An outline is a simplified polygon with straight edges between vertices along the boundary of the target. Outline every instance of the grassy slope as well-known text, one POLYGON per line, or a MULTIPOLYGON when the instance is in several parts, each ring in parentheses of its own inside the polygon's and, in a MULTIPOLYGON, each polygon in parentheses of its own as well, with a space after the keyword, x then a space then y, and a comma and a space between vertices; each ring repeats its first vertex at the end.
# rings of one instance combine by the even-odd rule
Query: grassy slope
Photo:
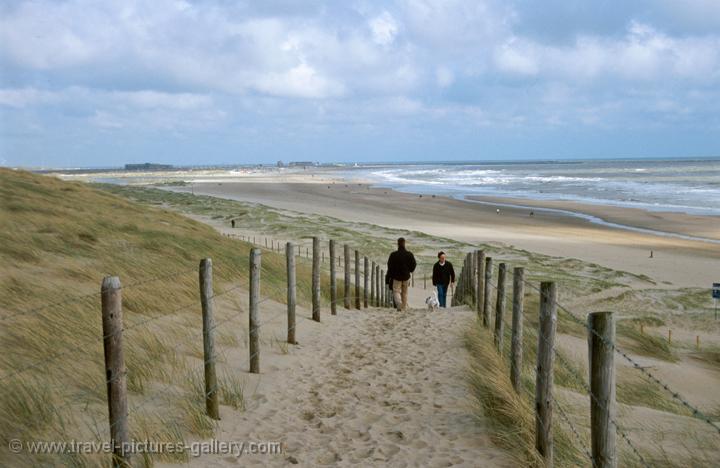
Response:
MULTIPOLYGON (((125 346, 131 407, 163 389, 168 396, 157 403, 168 407, 156 413, 141 410, 130 416, 134 435, 158 432, 154 440, 210 435, 214 424, 202 415, 202 401, 196 396, 200 378, 194 371, 202 361, 197 273, 197 264, 202 257, 213 257, 216 294, 246 282, 248 244, 223 237, 212 228, 171 211, 139 205, 86 184, 63 182, 52 178, 0 169, 1 210, 0 259, 4 266, 0 279, 0 356, 0 431, 6 438, 75 438, 80 440, 107 439, 107 431, 99 291, 103 275, 119 275, 123 284, 124 321, 126 325, 125 346)), ((284 302, 285 257, 266 252, 263 256, 263 294, 284 302)), ((218 322, 244 309, 245 294, 239 289, 218 298, 218 322)), ((242 407, 242 383, 230 374, 222 379, 223 404, 242 407)), ((309 302, 309 268, 301 261, 298 267, 298 300, 301 305, 309 302)), ((244 348, 242 328, 246 320, 239 320, 238 335, 220 330, 217 340, 224 345, 244 348)), ((62 463, 78 464, 93 463, 94 458, 67 457, 62 463)), ((7 460, 6 442, 0 449, 0 466, 7 460)))

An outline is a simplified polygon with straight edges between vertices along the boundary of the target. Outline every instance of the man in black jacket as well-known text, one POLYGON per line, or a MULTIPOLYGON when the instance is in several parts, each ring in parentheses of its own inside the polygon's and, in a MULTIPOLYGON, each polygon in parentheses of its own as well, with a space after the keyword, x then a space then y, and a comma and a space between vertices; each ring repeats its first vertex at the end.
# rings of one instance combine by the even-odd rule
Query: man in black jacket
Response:
POLYGON ((387 264, 387 268, 386 282, 392 286, 393 294, 394 304, 398 311, 406 310, 407 306, 408 286, 411 273, 416 269, 416 261, 412 253, 406 250, 405 241, 404 237, 397 239, 398 249, 390 254, 387 264))
POLYGON ((455 280, 455 273, 452 265, 448 260, 447 262, 445 253, 441 251, 438 254, 439 261, 434 264, 433 269, 432 282, 433 286, 436 286, 438 295, 438 300, 441 307, 446 308, 446 297, 449 284, 454 284, 455 280))

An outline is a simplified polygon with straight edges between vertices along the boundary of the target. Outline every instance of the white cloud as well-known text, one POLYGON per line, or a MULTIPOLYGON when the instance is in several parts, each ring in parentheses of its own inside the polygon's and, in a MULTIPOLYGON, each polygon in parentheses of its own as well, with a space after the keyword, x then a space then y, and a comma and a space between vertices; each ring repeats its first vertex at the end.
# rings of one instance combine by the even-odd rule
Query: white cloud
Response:
POLYGON ((496 66, 502 71, 513 74, 528 75, 534 75, 538 73, 539 69, 539 65, 536 58, 539 58, 535 52, 535 47, 522 46, 517 46, 514 39, 496 49, 494 57, 496 66))
POLYGON ((383 13, 369 21, 369 25, 374 42, 380 45, 386 46, 393 43, 398 33, 398 25, 394 17, 389 12, 385 11, 383 13))
POLYGON ((12 88, 0 89, 0 106, 5 106, 18 109, 34 106, 42 105, 59 102, 61 100, 61 96, 54 92, 50 91, 41 90, 29 87, 22 88, 12 88))
POLYGON ((284 96, 308 98, 323 98, 339 96, 343 93, 343 87, 341 84, 322 76, 312 67, 304 63, 302 63, 284 72, 280 73, 274 72, 261 76, 255 85, 258 90, 276 96, 284 96))

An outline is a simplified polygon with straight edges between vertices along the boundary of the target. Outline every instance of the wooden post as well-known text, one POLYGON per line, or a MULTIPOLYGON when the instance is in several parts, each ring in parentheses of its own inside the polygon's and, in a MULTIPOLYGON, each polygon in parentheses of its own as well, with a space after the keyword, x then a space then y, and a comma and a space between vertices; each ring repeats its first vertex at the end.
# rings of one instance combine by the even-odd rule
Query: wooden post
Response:
POLYGON ((259 308, 260 286, 261 258, 261 250, 257 248, 253 248, 250 253, 249 262, 249 281, 250 285, 249 290, 249 351, 250 373, 260 373, 259 364, 260 363, 259 356, 259 308))
POLYGON ((290 344, 297 344, 295 331, 296 325, 296 280, 295 251, 294 246, 291 242, 287 242, 286 247, 287 286, 287 311, 288 319, 287 324, 288 328, 287 333, 287 342, 290 344))
POLYGON ((337 315, 337 282, 336 278, 335 249, 335 241, 331 239, 329 242, 329 252, 330 260, 329 258, 330 268, 330 289, 331 311, 331 315, 337 315))
POLYGON ((490 314, 491 300, 491 292, 492 270, 492 257, 486 257, 485 260, 484 283, 483 304, 483 324, 485 327, 489 327, 490 314))
POLYGON ((381 283, 380 276, 380 266, 376 264, 375 271, 376 274, 375 279, 375 292, 376 290, 375 304, 376 308, 381 306, 380 296, 381 298, 381 292, 380 287, 381 283))
POLYGON ((555 282, 541 282, 538 340, 537 367, 536 372, 535 416, 536 426, 536 448, 545 461, 547 467, 553 467, 553 445, 552 424, 553 402, 553 377, 555 332, 557 323, 557 291, 555 282))
POLYGON ((602 468, 615 468, 617 464, 617 458, 614 421, 616 412, 615 395, 616 384, 614 359, 615 326, 613 312, 595 312, 588 315, 588 342, 590 399, 591 411, 591 444, 594 466, 602 468))
POLYGON ((364 257, 364 270, 363 283, 364 287, 363 292, 363 307, 368 309, 369 278, 369 259, 366 257, 364 257))
POLYGON ((513 293, 512 316, 511 355, 511 368, 510 377, 511 383, 516 392, 520 392, 523 351, 522 347, 523 333, 524 277, 524 270, 521 266, 513 269, 513 293))
POLYGON ((349 245, 345 244, 344 247, 344 306, 346 309, 350 309, 350 249, 349 245))
POLYGON ((644 334, 644 326, 641 322, 640 327, 640 333, 643 334, 644 334))
POLYGON ((126 371, 124 359, 122 332, 123 327, 122 318, 122 292, 119 278, 115 276, 108 276, 103 279, 101 289, 101 301, 103 340, 109 419, 111 441, 114 445, 113 456, 113 466, 129 466, 130 454, 123 450, 129 443, 127 391, 126 382, 126 371))
POLYGON ((506 263, 500 263, 498 270, 498 278, 496 304, 495 319, 495 336, 494 334, 496 348, 501 355, 503 351, 504 327, 504 315, 506 300, 505 294, 506 282, 506 263))
POLYGON ((696 335, 696 349, 699 350, 700 348, 700 336, 698 335, 696 335))
POLYGON ((484 250, 478 250, 476 254, 477 256, 477 261, 475 281, 475 299, 476 311, 479 319, 481 318, 484 304, 484 290, 483 283, 485 264, 485 254, 484 250))
POLYGON ((668 329, 668 343, 670 344, 672 341, 672 330, 670 329, 668 329))
POLYGON ((209 417, 218 420, 220 419, 219 412, 218 391, 215 364, 214 337, 213 297, 212 262, 210 258, 206 258, 201 260, 199 268, 199 281, 202 315, 203 337, 205 393, 206 410, 209 417))
POLYGON ((354 250, 355 270, 354 274, 355 280, 355 289, 354 287, 355 295, 354 302, 356 310, 361 308, 360 285, 360 263, 359 250, 354 250))
POLYGON ((370 291, 370 303, 372 307, 375 307, 375 297, 376 291, 375 287, 376 279, 376 266, 375 261, 371 262, 371 266, 370 291))
POLYGON ((426 290, 427 288, 427 275, 424 271, 423 278, 423 289, 426 290))
POLYGON ((414 273, 411 273, 411 286, 413 289, 415 285, 414 284, 414 273))
POLYGON ((318 237, 313 237, 312 268, 312 317, 315 322, 320 322, 320 241, 318 237))
POLYGON ((387 286, 384 281, 385 273, 381 268, 380 273, 381 278, 380 281, 382 293, 381 296, 381 307, 387 307, 387 297, 386 299, 387 291, 387 286))
POLYGON ((470 284, 469 290, 471 294, 471 300, 476 309, 477 307, 476 301, 477 299, 476 278, 477 274, 478 250, 476 250, 471 253, 471 268, 468 279, 470 284))

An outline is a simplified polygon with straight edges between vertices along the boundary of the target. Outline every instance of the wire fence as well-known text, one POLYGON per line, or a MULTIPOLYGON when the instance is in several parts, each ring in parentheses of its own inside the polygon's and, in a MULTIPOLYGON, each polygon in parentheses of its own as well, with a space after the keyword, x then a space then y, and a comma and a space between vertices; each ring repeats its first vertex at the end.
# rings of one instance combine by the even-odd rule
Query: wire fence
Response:
MULTIPOLYGON (((210 410, 202 406, 211 398, 221 398, 230 406, 245 406, 246 395, 237 386, 237 366, 228 363, 246 362, 245 375, 253 373, 253 363, 268 346, 286 347, 296 344, 289 339, 304 322, 320 322, 321 316, 314 313, 317 306, 325 313, 342 305, 348 309, 391 306, 391 292, 386 284, 381 263, 336 245, 333 258, 326 239, 313 250, 312 238, 294 244, 297 276, 297 283, 291 282, 286 253, 287 241, 232 235, 259 247, 259 256, 270 253, 266 261, 259 261, 257 300, 252 300, 253 280, 252 266, 248 265, 247 283, 233 278, 238 272, 237 266, 217 264, 212 267, 224 280, 205 298, 216 305, 215 315, 210 326, 204 329, 198 312, 203 310, 202 290, 198 286, 198 268, 187 268, 128 283, 116 288, 122 295, 121 306, 131 312, 120 328, 110 333, 98 332, 99 322, 87 327, 62 349, 53 349, 40 359, 24 360, 23 365, 12 367, 0 376, 0 383, 20 391, 9 411, 20 415, 33 405, 40 406, 44 429, 66 439, 73 429, 84 430, 76 424, 78 410, 93 408, 99 412, 119 383, 129 388, 121 415, 115 414, 106 426, 78 418, 98 440, 116 439, 120 448, 128 434, 137 432, 142 410, 162 399, 170 406, 191 396, 196 414, 204 415, 210 410), (126 342, 126 358, 119 371, 99 381, 90 375, 104 375, 102 368, 108 369, 107 345, 119 338, 126 342), (173 298, 178 290, 163 295, 160 283, 171 281, 180 285, 182 304, 168 307, 165 295, 173 298), (78 373, 59 377, 52 367, 62 359, 78 359, 71 368, 78 373), (208 381, 207 366, 218 366, 230 380, 208 381), (24 378, 25 374, 43 369, 48 381, 38 382, 24 378), (210 353, 199 346, 214 335, 214 347, 210 353), (258 320, 245 323, 253 309, 262 307, 258 320), (290 303, 290 289, 300 293, 295 296, 297 313, 290 303), (138 310, 148 303, 154 304, 153 310, 138 310), (159 388, 149 384, 158 381, 164 384, 159 388), (288 341, 276 336, 288 333, 288 341), (105 363, 99 348, 105 347, 105 363), (276 328, 287 320, 287 328, 276 328), (239 292, 249 292, 249 297, 242 297, 239 292), (117 431, 124 426, 124 434, 117 431)), ((720 434, 720 427, 708 416, 626 352, 597 332, 568 308, 554 299, 557 309, 617 354, 634 369, 665 391, 696 418, 720 434)), ((458 286, 452 297, 453 303, 470 305, 480 311, 493 302, 487 297, 478 305, 478 287, 512 303, 511 288, 500 287, 490 276, 487 289, 478 276, 480 262, 467 259, 458 277, 458 286)), ((14 310, 0 321, 5 325, 23 317, 51 320, 62 307, 74 304, 88 310, 79 317, 90 316, 89 310, 108 312, 99 302, 108 289, 101 288, 97 293, 79 295, 24 310, 14 310)), ((541 333, 535 333, 526 313, 522 319, 529 336, 550 345, 555 361, 605 414, 616 414, 606 401, 593 393, 585 378, 557 346, 541 333)), ((558 410, 561 423, 568 428, 580 451, 592 466, 601 466, 588 444, 588 429, 573 422, 573 406, 551 394, 552 405, 558 410)), ((618 417, 612 416, 609 422, 641 466, 652 466, 618 417)), ((514 329, 501 312, 499 330, 507 346, 511 345, 514 329)), ((530 280, 522 281, 537 294, 543 291, 530 280)), ((31 465, 38 461, 25 452, 31 465)), ((528 348, 526 355, 537 355, 536 351, 528 348)), ((260 373, 255 375, 258 386, 262 378, 260 373)), ((127 454, 116 452, 114 456, 122 458, 127 454)), ((534 398, 527 386, 527 398, 534 398)))
MULTIPOLYGON (((15 325, 19 319, 51 322, 61 315, 77 315, 78 330, 73 331, 71 340, 56 339, 41 348, 42 358, 18 360, 0 375, 0 385, 20 392, 0 417, 21 419, 30 416, 28 409, 34 404, 49 415, 41 421, 31 421, 19 430, 29 435, 37 422, 43 426, 43 433, 55 435, 61 440, 81 440, 91 433, 99 442, 111 439, 117 448, 113 456, 115 461, 124 460, 131 454, 123 452, 130 434, 141 432, 146 409, 173 408, 190 399, 194 415, 206 415, 202 402, 221 396, 225 404, 245 408, 247 397, 240 381, 251 377, 256 357, 274 346, 284 355, 294 343, 278 337, 278 333, 297 333, 302 323, 317 323, 321 318, 312 313, 316 305, 326 311, 331 306, 345 305, 350 309, 388 305, 384 278, 380 282, 380 263, 353 252, 347 263, 343 252, 339 249, 331 269, 329 250, 316 248, 314 262, 311 248, 294 244, 296 255, 297 284, 290 282, 284 243, 262 240, 264 254, 271 253, 254 274, 250 265, 245 275, 248 280, 232 279, 238 272, 237 265, 214 264, 215 274, 224 278, 206 298, 202 295, 202 268, 189 268, 129 282, 112 289, 104 284, 97 292, 70 297, 24 310, 13 310, 2 319, 3 325, 15 325), (120 296, 118 311, 125 309, 120 327, 109 332, 99 330, 100 320, 88 324, 87 317, 103 315, 103 322, 114 316, 105 302, 113 293, 120 296), (214 304, 215 316, 210 327, 203 327, 199 312, 203 311, 203 299, 214 304), (208 384, 207 368, 223 367, 223 378, 208 384), (104 405, 111 408, 109 424, 99 425, 94 415, 102 414, 104 405), (253 291, 253 274, 259 275, 256 301, 239 293, 253 291), (112 368, 112 356, 123 354, 117 342, 124 342, 125 348, 120 367, 112 368), (297 292, 290 322, 289 292, 291 288, 297 292), (208 336, 213 336, 214 346, 210 355, 203 348, 208 336), (252 309, 260 309, 259 320, 246 322, 252 309), (237 361, 245 362, 244 374, 237 375, 237 361), (335 291, 331 291, 329 277, 333 274, 335 291), (248 346, 255 337, 260 341, 253 346, 248 346), (114 410, 118 398, 124 401, 114 410), (316 286, 319 291, 316 297, 312 291, 316 286), (107 378, 99 380, 94 377, 103 375, 107 378), (71 376, 72 369, 81 371, 71 376)), ((23 450, 28 465, 34 466, 43 459, 23 450)), ((194 418, 197 424, 212 425, 211 418, 194 418)), ((253 377, 259 385, 262 374, 258 373, 253 377)))
MULTIPOLYGON (((490 315, 491 321, 486 326, 502 334, 507 345, 511 342, 516 331, 505 319, 505 302, 512 302, 514 298, 510 289, 493 281, 492 271, 488 274, 483 269, 488 263, 479 262, 470 256, 480 254, 476 251, 467 255, 459 277, 458 293, 456 295, 457 304, 465 304, 477 309, 478 317, 490 315), (496 297, 493 304, 492 298, 484 297, 489 292, 496 297), (501 293, 505 299, 502 303, 499 299, 501 293), (501 320, 502 326, 498 327, 497 320, 501 320), (482 297, 482 303, 478 304, 478 297, 482 297), (478 288, 482 289, 482 293, 477 295, 478 288), (489 306, 491 310, 484 310, 489 306)), ((571 387, 581 388, 595 406, 596 404, 609 418, 612 428, 623 441, 638 464, 647 468, 653 464, 643 452, 647 450, 647 441, 642 449, 633 440, 627 426, 620 425, 615 411, 614 390, 612 402, 604 399, 593 393, 585 378, 581 374, 576 365, 559 350, 553 339, 551 343, 543 333, 534 329, 528 314, 522 314, 523 325, 519 332, 528 329, 530 337, 551 347, 555 361, 560 365, 553 372, 561 372, 571 377, 573 381, 571 387)), ((691 413, 693 417, 701 421, 711 428, 712 433, 720 433, 720 426, 714 422, 695 405, 690 402, 626 352, 618 347, 616 343, 601 334, 556 299, 552 298, 557 309, 574 323, 581 326, 588 336, 597 339, 614 354, 619 356, 635 370, 663 390, 691 413)), ((607 466, 604 459, 594 456, 588 444, 588 428, 594 429, 588 420, 587 428, 580 428, 572 421, 564 404, 560 404, 556 395, 550 395, 554 406, 558 411, 562 423, 567 427, 579 450, 588 460, 592 466, 607 466)), ((720 458, 717 447, 720 441, 715 441, 715 446, 708 452, 702 448, 695 450, 688 449, 687 459, 713 466, 720 458)), ((542 289, 522 276, 522 284, 532 289, 533 293, 544 294, 542 289)), ((531 347, 532 339, 525 341, 520 338, 523 348, 531 347)), ((536 396, 530 393, 531 388, 525 387, 527 398, 531 400, 536 396)), ((504 357, 511 346, 497 349, 504 357)), ((656 451, 666 457, 664 448, 660 447, 656 451)), ((520 299, 520 311, 524 298, 524 293, 520 299)), ((530 355, 536 354, 532 348, 530 355)), ((524 364, 524 369, 528 370, 528 366, 524 364)), ((478 255, 483 260, 484 254, 478 255)), ((528 355, 523 349, 523 355, 528 355)))

